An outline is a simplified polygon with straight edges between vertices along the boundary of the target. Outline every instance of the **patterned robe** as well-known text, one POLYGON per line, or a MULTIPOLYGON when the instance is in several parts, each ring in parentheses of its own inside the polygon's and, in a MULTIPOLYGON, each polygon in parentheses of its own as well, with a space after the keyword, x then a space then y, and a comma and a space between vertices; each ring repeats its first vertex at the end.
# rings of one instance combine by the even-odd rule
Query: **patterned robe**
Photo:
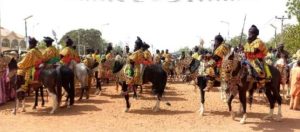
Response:
POLYGON ((63 58, 61 58, 61 63, 68 65, 72 60, 76 61, 78 64, 80 61, 80 59, 78 54, 73 48, 69 47, 65 47, 60 53, 61 56, 62 54, 63 58))
POLYGON ((150 51, 148 50, 146 50, 142 53, 144 53, 144 59, 145 59, 143 63, 143 64, 148 65, 153 63, 152 60, 152 56, 150 51))
POLYGON ((230 51, 229 47, 224 43, 221 44, 221 45, 217 47, 213 54, 221 58, 218 62, 216 62, 217 67, 219 67, 220 69, 222 62, 223 59, 230 51))
MULTIPOLYGON (((244 52, 246 56, 246 58, 257 73, 261 73, 263 71, 257 63, 257 59, 264 59, 268 52, 268 50, 265 44, 258 38, 251 43, 246 43, 244 46, 244 52), (258 49, 259 51, 259 53, 255 53, 255 49, 258 49)), ((270 74, 267 72, 269 71, 265 71, 268 73, 266 74, 270 74)), ((262 76, 261 74, 260 76, 262 76)), ((271 75, 267 75, 269 76, 271 75)))
POLYGON ((42 53, 36 48, 32 48, 27 52, 25 56, 18 64, 18 66, 17 75, 24 76, 25 76, 25 84, 21 86, 21 89, 25 91, 27 91, 28 87, 27 87, 29 83, 33 80, 37 80, 39 75, 39 72, 36 72, 36 71, 41 63, 43 63, 44 58, 43 57, 42 53))
POLYGON ((134 75, 133 80, 134 84, 139 85, 143 84, 142 83, 141 70, 141 65, 144 60, 144 55, 142 49, 140 49, 136 51, 131 55, 129 57, 130 60, 134 61, 134 75))
POLYGON ((44 59, 44 63, 45 62, 48 64, 54 64, 58 62, 59 62, 59 51, 53 46, 49 46, 51 47, 47 47, 44 52, 43 55, 44 59))

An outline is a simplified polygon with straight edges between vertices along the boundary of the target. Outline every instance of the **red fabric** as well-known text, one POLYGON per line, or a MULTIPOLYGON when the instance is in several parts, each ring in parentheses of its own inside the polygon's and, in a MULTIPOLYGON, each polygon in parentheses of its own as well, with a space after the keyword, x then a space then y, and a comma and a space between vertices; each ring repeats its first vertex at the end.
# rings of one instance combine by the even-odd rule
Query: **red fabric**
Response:
POLYGON ((34 80, 38 80, 40 75, 40 69, 35 69, 34 78, 34 80))
POLYGON ((220 68, 222 64, 222 60, 220 60, 216 62, 216 66, 219 68, 220 68))
POLYGON ((66 56, 62 58, 63 63, 68 64, 71 62, 72 58, 70 56, 66 56))
POLYGON ((151 65, 152 63, 152 61, 148 60, 144 60, 142 63, 142 64, 147 65, 151 65))
POLYGON ((263 59, 266 55, 263 53, 256 53, 258 54, 250 53, 246 53, 246 58, 251 60, 258 59, 263 59))

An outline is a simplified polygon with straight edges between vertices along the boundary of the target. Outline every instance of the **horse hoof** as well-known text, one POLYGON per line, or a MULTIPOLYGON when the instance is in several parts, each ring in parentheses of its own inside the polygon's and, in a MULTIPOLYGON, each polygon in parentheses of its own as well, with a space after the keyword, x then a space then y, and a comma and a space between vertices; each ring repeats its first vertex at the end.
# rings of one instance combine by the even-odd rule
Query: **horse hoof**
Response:
POLYGON ((50 115, 54 114, 54 111, 52 111, 49 113, 50 115))
POLYGON ((245 124, 245 120, 243 119, 241 119, 240 122, 240 124, 245 124))
POLYGON ((16 110, 14 110, 13 109, 12 114, 16 115, 16 110))
POLYGON ((126 108, 124 112, 127 112, 125 113, 129 112, 129 108, 126 108))
POLYGON ((159 110, 159 108, 154 108, 153 110, 154 112, 158 112, 159 110))
POLYGON ((26 112, 26 110, 24 109, 20 112, 26 112))
POLYGON ((268 115, 263 118, 265 120, 269 120, 273 119, 273 115, 268 115))
POLYGON ((31 108, 34 110, 36 110, 36 107, 31 108))
POLYGON ((231 117, 233 121, 235 118, 235 113, 233 112, 231 112, 231 117))
POLYGON ((69 105, 66 107, 69 109, 72 107, 69 105))

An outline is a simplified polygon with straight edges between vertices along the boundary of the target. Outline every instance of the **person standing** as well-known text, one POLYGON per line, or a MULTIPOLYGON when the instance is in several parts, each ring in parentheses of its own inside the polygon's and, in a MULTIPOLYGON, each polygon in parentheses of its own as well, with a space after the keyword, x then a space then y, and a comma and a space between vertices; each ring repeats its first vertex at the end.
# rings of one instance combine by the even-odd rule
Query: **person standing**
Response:
POLYGON ((296 110, 300 110, 300 60, 297 61, 297 66, 292 69, 291 72, 291 88, 290 93, 291 97, 290 104, 290 109, 296 110))

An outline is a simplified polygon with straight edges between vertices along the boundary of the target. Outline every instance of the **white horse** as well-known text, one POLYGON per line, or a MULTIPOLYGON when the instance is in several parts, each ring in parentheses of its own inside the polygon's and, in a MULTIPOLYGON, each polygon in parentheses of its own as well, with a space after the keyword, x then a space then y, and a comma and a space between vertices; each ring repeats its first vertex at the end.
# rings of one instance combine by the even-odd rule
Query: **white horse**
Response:
POLYGON ((81 100, 83 96, 83 95, 85 91, 86 97, 86 99, 89 99, 89 91, 90 87, 89 83, 90 75, 92 75, 92 70, 89 69, 85 64, 81 63, 76 63, 73 59, 68 66, 73 71, 74 71, 75 78, 80 82, 81 88, 81 92, 79 100, 81 100))

